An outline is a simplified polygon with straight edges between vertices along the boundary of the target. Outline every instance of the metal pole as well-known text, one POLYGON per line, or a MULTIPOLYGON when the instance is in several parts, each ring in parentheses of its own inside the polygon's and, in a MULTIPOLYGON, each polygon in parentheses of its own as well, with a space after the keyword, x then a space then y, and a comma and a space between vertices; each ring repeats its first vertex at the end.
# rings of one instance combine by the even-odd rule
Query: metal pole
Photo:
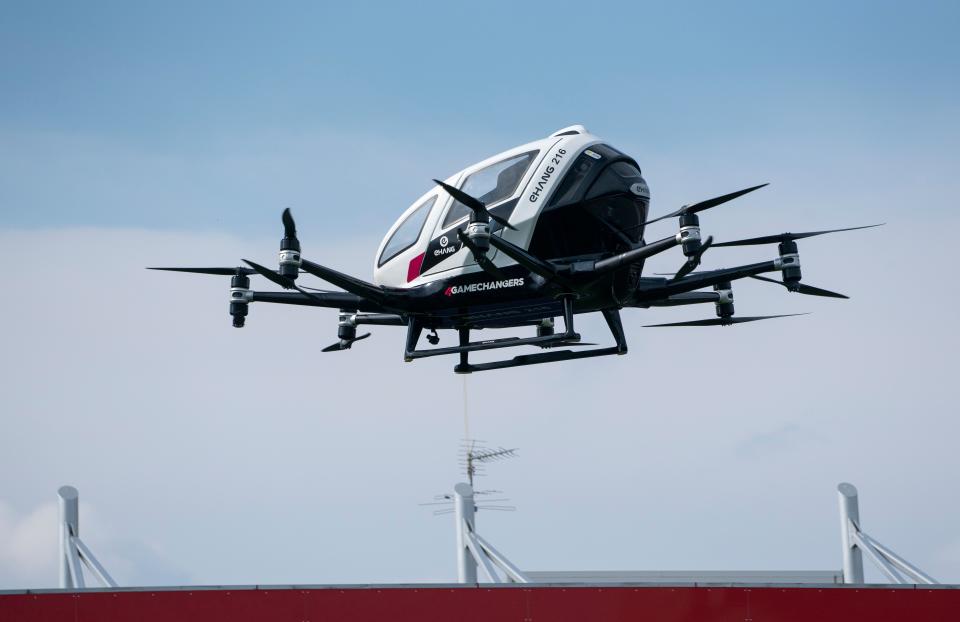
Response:
POLYGON ((475 529, 475 507, 472 487, 465 483, 457 483, 454 490, 454 504, 457 534, 458 583, 477 583, 477 565, 476 561, 468 550, 468 539, 466 531, 475 529))
POLYGON ((70 538, 79 534, 78 490, 71 486, 62 486, 58 490, 59 526, 60 539, 59 544, 59 587, 66 589, 76 587, 72 579, 68 560, 70 553, 70 538))
POLYGON ((843 550, 843 581, 847 584, 864 584, 864 576, 862 552, 853 536, 854 532, 859 531, 860 525, 857 490, 852 484, 844 482, 839 484, 837 488, 839 500, 841 527, 841 538, 843 550))

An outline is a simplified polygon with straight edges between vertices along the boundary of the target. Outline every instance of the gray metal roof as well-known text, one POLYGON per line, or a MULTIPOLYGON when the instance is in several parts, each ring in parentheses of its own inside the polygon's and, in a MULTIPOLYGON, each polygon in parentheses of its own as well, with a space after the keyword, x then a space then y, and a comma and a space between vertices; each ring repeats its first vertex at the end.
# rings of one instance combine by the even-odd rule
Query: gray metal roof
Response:
POLYGON ((702 583, 742 584, 843 584, 842 572, 838 570, 808 570, 794 571, 790 570, 728 571, 721 570, 713 571, 694 570, 686 571, 525 571, 526 575, 535 583, 585 583, 589 584, 604 583, 644 583, 667 584, 702 583))

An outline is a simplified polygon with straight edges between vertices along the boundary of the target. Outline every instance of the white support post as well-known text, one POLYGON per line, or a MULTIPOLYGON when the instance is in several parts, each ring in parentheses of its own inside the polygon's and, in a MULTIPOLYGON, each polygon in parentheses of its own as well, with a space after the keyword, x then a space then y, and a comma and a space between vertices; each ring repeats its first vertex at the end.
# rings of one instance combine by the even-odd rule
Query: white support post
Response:
POLYGON ((78 491, 73 486, 62 486, 58 490, 59 526, 59 587, 65 589, 79 587, 73 580, 70 539, 70 538, 79 534, 78 491))
POLYGON ((863 553, 867 554, 869 558, 892 584, 907 584, 911 582, 918 584, 937 584, 934 579, 884 545, 872 538, 862 530, 860 523, 857 489, 849 483, 842 483, 838 486, 841 520, 841 532, 843 547, 843 575, 844 583, 864 583, 863 562, 863 553), (902 575, 907 575, 909 580, 902 575))
POLYGON ((862 552, 854 536, 859 529, 860 523, 857 490, 853 485, 848 483, 840 483, 837 488, 839 500, 841 527, 841 539, 843 550, 843 581, 847 584, 864 584, 864 576, 862 552))
POLYGON ((80 538, 79 533, 79 516, 78 491, 72 486, 63 486, 58 490, 60 531, 59 550, 59 587, 63 589, 78 589, 86 587, 83 572, 83 565, 87 566, 104 587, 117 587, 116 583, 80 538))
POLYGON ((454 489, 454 505, 457 533, 457 549, 458 583, 477 583, 477 563, 472 554, 468 549, 469 543, 468 533, 475 531, 475 505, 472 486, 465 483, 457 483, 454 489))

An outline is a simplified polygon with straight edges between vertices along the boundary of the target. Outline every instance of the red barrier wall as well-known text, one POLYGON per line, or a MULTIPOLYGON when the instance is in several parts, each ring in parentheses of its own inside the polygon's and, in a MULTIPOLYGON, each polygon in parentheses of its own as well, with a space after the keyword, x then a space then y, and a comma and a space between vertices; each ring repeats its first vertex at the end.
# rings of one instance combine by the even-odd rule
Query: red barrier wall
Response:
POLYGON ((379 587, 256 588, 176 589, 101 591, 81 593, 55 591, 0 594, 0 622, 68 621, 87 622, 139 621, 228 622, 262 621, 281 622, 381 622, 388 621, 435 622, 568 622, 639 622, 741 622, 920 621, 960 622, 960 590, 956 586, 929 588, 899 587, 787 587, 753 586, 723 587, 692 586, 540 587, 518 586, 494 587, 455 586, 379 587))

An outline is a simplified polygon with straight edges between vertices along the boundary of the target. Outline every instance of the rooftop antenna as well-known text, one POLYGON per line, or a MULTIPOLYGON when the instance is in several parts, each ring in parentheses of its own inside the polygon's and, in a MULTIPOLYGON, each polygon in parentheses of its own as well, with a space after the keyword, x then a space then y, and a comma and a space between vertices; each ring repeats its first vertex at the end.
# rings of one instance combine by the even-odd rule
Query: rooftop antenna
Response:
MULTIPOLYGON (((502 447, 492 448, 485 447, 485 442, 475 439, 465 439, 461 445, 459 463, 464 470, 474 499, 474 510, 515 511, 517 506, 504 504, 510 500, 504 497, 498 498, 493 497, 503 494, 503 490, 493 489, 474 490, 474 478, 484 476, 486 464, 511 458, 516 457, 517 448, 506 448, 502 447)), ((445 493, 434 496, 433 501, 419 504, 423 506, 443 506, 433 511, 434 515, 441 515, 454 513, 455 494, 445 493)))
POLYGON ((483 447, 483 441, 466 438, 463 443, 461 463, 465 469, 469 485, 473 488, 475 477, 483 475, 484 467, 488 463, 516 457, 517 448, 509 448, 499 447, 494 449, 483 447))
MULTIPOLYGON (((426 506, 442 506, 434 510, 433 515, 454 514, 457 534, 457 569, 458 583, 478 583, 478 569, 482 570, 487 581, 498 583, 505 582, 526 583, 530 581, 527 575, 477 533, 475 515, 478 510, 516 511, 516 506, 503 504, 507 498, 483 498, 503 492, 493 489, 474 491, 475 478, 482 475, 485 467, 489 463, 516 457, 517 449, 501 447, 491 448, 484 446, 484 442, 466 437, 461 445, 460 462, 470 483, 462 482, 455 485, 453 493, 437 495, 432 502, 420 504, 426 506)), ((465 428, 467 419, 465 414, 465 428)))
MULTIPOLYGON (((501 490, 490 489, 473 490, 475 478, 482 475, 486 464, 516 456, 516 448, 497 447, 492 449, 485 446, 485 441, 470 438, 469 411, 468 375, 463 375, 463 414, 464 436, 460 449, 458 462, 464 470, 472 493, 471 498, 502 494, 501 490)), ((432 502, 419 504, 423 506, 444 506, 434 510, 434 515, 449 514, 455 512, 455 494, 446 493, 435 495, 432 502)), ((484 509, 499 511, 516 511, 516 506, 501 504, 510 500, 503 498, 489 498, 473 504, 473 510, 484 509)))
POLYGON ((517 448, 487 448, 484 442, 471 438, 469 426, 468 393, 468 380, 465 374, 463 380, 463 407, 464 439, 461 444, 459 463, 464 469, 469 483, 457 483, 452 494, 435 495, 433 502, 419 504, 425 506, 442 506, 433 511, 433 515, 454 514, 457 534, 457 565, 458 583, 477 583, 479 567, 489 581, 496 583, 504 582, 527 583, 530 579, 516 566, 476 532, 475 513, 480 509, 503 511, 516 511, 516 506, 502 504, 507 498, 492 498, 480 500, 476 498, 499 494, 503 491, 493 489, 474 491, 474 482, 488 463, 516 457, 517 448))

